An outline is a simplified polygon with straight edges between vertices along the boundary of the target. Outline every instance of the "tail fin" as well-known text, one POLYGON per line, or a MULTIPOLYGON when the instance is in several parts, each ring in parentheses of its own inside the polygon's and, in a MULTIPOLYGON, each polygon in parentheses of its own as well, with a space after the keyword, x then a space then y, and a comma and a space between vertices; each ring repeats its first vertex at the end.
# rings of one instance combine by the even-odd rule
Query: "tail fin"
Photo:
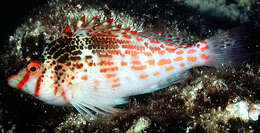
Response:
POLYGON ((246 48, 244 44, 246 41, 246 36, 244 28, 240 27, 239 28, 235 28, 230 30, 223 33, 218 34, 208 39, 199 42, 198 44, 203 45, 208 45, 209 53, 208 53, 212 58, 208 61, 208 65, 217 67, 222 66, 234 66, 242 64, 247 62, 249 58, 246 48))

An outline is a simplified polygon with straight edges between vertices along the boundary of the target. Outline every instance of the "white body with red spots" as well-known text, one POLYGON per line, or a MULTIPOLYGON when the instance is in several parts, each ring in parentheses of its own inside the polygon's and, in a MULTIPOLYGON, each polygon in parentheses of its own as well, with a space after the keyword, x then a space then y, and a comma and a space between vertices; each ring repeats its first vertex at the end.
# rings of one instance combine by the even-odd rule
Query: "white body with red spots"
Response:
POLYGON ((23 90, 45 102, 52 104, 59 105, 72 104, 82 115, 86 114, 94 116, 89 110, 100 113, 116 111, 112 107, 116 105, 126 103, 124 99, 129 96, 147 93, 157 90, 170 85, 178 80, 180 74, 193 67, 206 65, 213 66, 219 66, 223 64, 229 65, 240 59, 243 60, 244 56, 235 56, 243 50, 240 43, 236 41, 238 34, 231 32, 226 32, 205 40, 193 45, 181 38, 176 37, 172 34, 168 33, 152 33, 152 35, 148 35, 127 29, 121 29, 120 25, 112 26, 112 20, 108 20, 103 22, 97 22, 95 17, 87 22, 83 16, 75 27, 67 26, 64 31, 68 39, 74 40, 65 45, 66 38, 60 41, 58 39, 50 48, 46 48, 45 56, 50 53, 53 55, 48 58, 46 57, 44 62, 40 63, 36 61, 32 61, 26 68, 22 70, 16 75, 10 76, 8 80, 10 86, 23 90), (60 52, 67 47, 79 48, 79 54, 75 56, 70 56, 74 51, 70 49, 70 51, 60 52), (66 52, 70 54, 66 58, 66 52))

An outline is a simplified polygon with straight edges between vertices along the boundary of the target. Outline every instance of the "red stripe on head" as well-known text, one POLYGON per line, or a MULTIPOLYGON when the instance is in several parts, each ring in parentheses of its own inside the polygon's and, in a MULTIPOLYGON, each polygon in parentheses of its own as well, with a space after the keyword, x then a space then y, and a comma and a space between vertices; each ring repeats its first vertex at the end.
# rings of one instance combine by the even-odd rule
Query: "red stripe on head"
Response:
POLYGON ((17 88, 18 90, 22 90, 24 86, 29 79, 30 75, 30 73, 26 73, 20 82, 18 83, 17 88))
POLYGON ((40 87, 41 83, 42 75, 38 77, 36 83, 34 95, 36 97, 40 96, 39 95, 40 87))

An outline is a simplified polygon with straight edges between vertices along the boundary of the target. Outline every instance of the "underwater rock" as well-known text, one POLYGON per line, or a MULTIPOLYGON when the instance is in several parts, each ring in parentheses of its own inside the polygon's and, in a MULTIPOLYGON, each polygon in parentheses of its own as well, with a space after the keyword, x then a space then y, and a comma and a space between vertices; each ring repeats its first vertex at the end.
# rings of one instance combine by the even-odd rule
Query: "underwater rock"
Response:
MULTIPOLYGON (((98 1, 94 0, 86 1, 75 0, 73 1, 60 0, 56 1, 49 1, 24 21, 9 38, 8 42, 4 45, 4 50, 1 54, 1 74, 5 77, 1 77, 0 100, 0 128, 1 132, 17 131, 38 132, 123 132, 129 131, 158 132, 259 132, 259 89, 260 85, 259 76, 257 65, 259 65, 259 58, 253 58, 253 65, 244 65, 238 68, 231 68, 217 69, 205 67, 196 68, 191 70, 190 75, 184 77, 181 83, 168 87, 160 91, 145 95, 130 97, 130 104, 119 106, 123 111, 110 116, 102 117, 97 120, 90 123, 84 120, 79 114, 75 114, 71 109, 46 105, 34 99, 30 96, 19 92, 7 86, 4 81, 7 76, 15 72, 28 61, 30 56, 41 60, 41 53, 46 43, 56 39, 61 33, 66 25, 75 22, 78 18, 84 14, 88 14, 89 17, 97 15, 104 19, 112 17, 116 22, 137 31, 149 30, 166 29, 195 42, 211 36, 216 33, 236 26, 240 23, 251 21, 255 24, 259 24, 258 20, 260 9, 256 2, 250 1, 253 4, 247 4, 242 2, 227 4, 224 0, 218 1, 220 4, 205 5, 205 1, 201 1, 197 0, 197 4, 191 1, 180 2, 180 0, 168 1, 153 0, 141 1, 134 0, 128 1, 119 1, 113 0, 108 2, 102 0, 98 1), (206 19, 209 17, 218 19, 219 14, 223 14, 225 25, 221 24, 216 24, 214 20, 206 19), (248 7, 255 7, 251 10, 238 8, 242 5, 248 7), (206 11, 206 9, 216 11, 217 15, 213 15, 206 11), (231 9, 232 13, 228 14, 231 9), (204 11, 203 15, 199 14, 204 11)), ((249 51, 254 51, 254 45, 259 45, 260 41, 252 39, 249 43, 251 47, 249 51)))
MULTIPOLYGON (((232 2, 229 2, 226 0, 185 0, 181 1, 190 6, 194 8, 199 8, 199 10, 202 14, 206 14, 209 17, 216 20, 221 21, 225 20, 226 21, 231 21, 236 22, 234 21, 239 21, 243 23, 249 21, 248 14, 248 7, 250 10, 251 5, 255 3, 255 1, 254 0, 248 1, 241 0, 237 0, 237 4, 232 2)), ((182 0, 178 0, 176 1, 180 1, 182 0)))

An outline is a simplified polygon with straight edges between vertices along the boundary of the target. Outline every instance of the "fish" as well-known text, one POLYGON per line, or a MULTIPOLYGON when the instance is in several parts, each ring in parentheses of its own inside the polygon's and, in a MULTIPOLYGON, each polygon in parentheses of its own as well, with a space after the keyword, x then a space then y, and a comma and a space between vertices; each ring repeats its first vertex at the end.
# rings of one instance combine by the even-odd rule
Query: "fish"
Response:
POLYGON ((63 34, 57 39, 49 43, 44 49, 42 55, 45 60, 32 60, 17 73, 8 77, 7 82, 12 87, 23 91, 48 104, 62 106, 71 105, 88 120, 91 118, 96 118, 96 114, 109 114, 119 111, 115 107, 116 105, 127 104, 129 96, 144 94, 153 92, 179 82, 182 74, 192 68, 199 66, 209 66, 218 68, 224 65, 231 66, 237 64, 241 64, 247 57, 247 53, 241 40, 240 30, 229 30, 193 44, 185 39, 177 36, 173 33, 167 32, 135 31, 118 24, 116 26, 113 19, 108 19, 102 20, 97 16, 89 18, 82 16, 76 23, 63 27, 63 34))

